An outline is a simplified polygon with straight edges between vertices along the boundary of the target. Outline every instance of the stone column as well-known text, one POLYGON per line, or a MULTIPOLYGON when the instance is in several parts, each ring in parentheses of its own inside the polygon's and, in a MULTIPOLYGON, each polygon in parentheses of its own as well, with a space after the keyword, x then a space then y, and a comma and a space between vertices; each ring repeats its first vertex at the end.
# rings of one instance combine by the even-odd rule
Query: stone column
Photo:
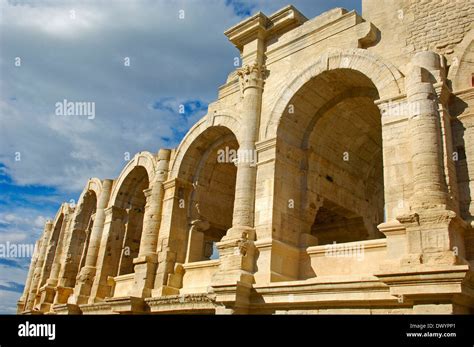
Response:
POLYGON ((53 229, 53 225, 52 221, 48 220, 45 224, 43 235, 41 239, 41 245, 38 256, 38 259, 35 265, 34 271, 30 286, 28 295, 25 306, 25 310, 32 310, 33 308, 41 278, 41 275, 48 247, 48 243, 50 239, 53 229))
MULTIPOLYGON (((255 239, 254 218, 256 171, 255 144, 257 136, 261 105, 264 66, 260 63, 255 61, 241 68, 238 72, 241 80, 243 96, 242 103, 242 124, 238 155, 235 195, 232 228, 228 230, 226 235, 217 245, 222 262, 221 271, 223 277, 232 282, 242 281, 241 275, 247 275, 253 271, 253 243, 255 239), (233 279, 229 276, 232 271, 233 279)), ((222 280, 215 278, 218 282, 222 280)))
POLYGON ((86 256, 85 264, 82 268, 77 278, 77 282, 74 290, 73 303, 78 304, 82 304, 87 303, 88 297, 89 296, 96 271, 96 266, 105 219, 105 209, 108 204, 112 188, 113 180, 107 179, 102 182, 102 190, 98 199, 94 222, 92 228, 89 244, 86 256))
MULTIPOLYGON (((234 297, 229 304, 233 307, 229 310, 236 313, 245 313, 248 305, 248 299, 252 283, 254 282, 253 275, 255 264, 255 246, 254 211, 255 207, 256 161, 256 143, 258 136, 265 69, 263 62, 264 36, 263 32, 257 32, 255 39, 244 47, 244 66, 238 70, 242 96, 241 104, 242 119, 240 131, 235 194, 232 228, 228 230, 226 235, 217 245, 219 252, 221 263, 217 272, 212 278, 212 287, 219 301, 219 292, 229 291, 229 286, 233 287, 234 297)), ((228 312, 228 308, 224 308, 224 312, 228 312)))
POLYGON ((262 97, 264 67, 261 62, 254 61, 238 70, 243 95, 242 104, 242 121, 238 156, 236 182, 233 217, 233 225, 227 234, 228 238, 233 238, 234 234, 240 237, 242 230, 254 229, 254 213, 256 170, 256 149, 255 144, 257 139, 262 97))
POLYGON ((453 265, 463 261, 464 247, 463 235, 466 225, 453 209, 453 199, 449 196, 447 184, 450 169, 445 166, 445 156, 452 155, 445 152, 447 147, 443 145, 446 140, 450 140, 442 130, 442 122, 439 111, 439 102, 447 96, 442 96, 437 93, 436 87, 444 83, 446 74, 442 59, 438 54, 431 52, 420 52, 414 56, 406 82, 409 105, 409 122, 411 146, 411 158, 413 170, 413 192, 410 202, 410 210, 407 214, 396 217, 406 229, 408 253, 402 260, 402 265, 412 266, 418 264, 440 264, 453 265))
POLYGON ((22 313, 25 309, 26 300, 30 291, 30 287, 32 283, 32 281, 37 263, 42 243, 42 237, 36 241, 31 261, 25 285, 22 295, 18 301, 17 306, 17 313, 22 313))
POLYGON ((433 84, 435 77, 432 73, 440 69, 438 55, 431 52, 420 52, 413 57, 412 67, 407 78, 407 94, 409 105, 409 123, 412 153, 411 158, 414 176, 413 180, 414 192, 411 201, 413 207, 423 207, 446 206, 447 202, 447 189, 444 174, 441 132, 440 127, 440 116, 438 112, 437 97, 433 84))
POLYGON ((174 274, 177 266, 185 261, 186 253, 186 244, 188 227, 188 222, 186 212, 187 203, 186 198, 190 195, 192 188, 191 183, 177 178, 164 182, 163 186, 164 190, 162 216, 157 247, 158 262, 154 282, 154 288, 152 291, 152 297, 167 295, 174 295, 179 293, 179 289, 169 283, 170 276, 174 274))
POLYGON ((163 183, 167 180, 171 151, 166 149, 161 149, 158 153, 157 177, 149 189, 144 190, 146 202, 142 233, 139 252, 139 256, 134 259, 134 270, 135 274, 134 285, 131 294, 133 296, 145 298, 150 296, 154 285, 155 274, 158 261, 157 252, 158 233, 160 228, 162 212, 164 191, 163 183))

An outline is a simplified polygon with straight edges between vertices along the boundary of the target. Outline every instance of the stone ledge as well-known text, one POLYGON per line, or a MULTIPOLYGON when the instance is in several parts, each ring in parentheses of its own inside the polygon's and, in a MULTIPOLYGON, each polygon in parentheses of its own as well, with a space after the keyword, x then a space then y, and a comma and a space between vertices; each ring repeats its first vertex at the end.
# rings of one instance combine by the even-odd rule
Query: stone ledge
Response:
POLYGON ((67 304, 62 304, 54 305, 53 307, 53 311, 57 314, 63 315, 76 314, 82 314, 82 312, 79 306, 80 305, 71 304, 65 303, 67 304))
POLYGON ((125 314, 140 313, 145 313, 149 310, 147 306, 142 298, 130 296, 125 297, 107 298, 106 303, 110 305, 111 310, 115 313, 125 314))
POLYGON ((79 305, 80 308, 84 315, 85 314, 111 314, 116 313, 112 311, 111 306, 109 303, 105 302, 97 302, 99 303, 87 304, 79 305))
POLYGON ((196 313, 214 313, 215 309, 215 303, 212 295, 207 294, 195 294, 173 295, 150 298, 145 299, 146 304, 148 305, 151 313, 185 313, 189 312, 196 313))
POLYGON ((390 294, 397 296, 403 296, 411 299, 428 298, 439 298, 452 299, 453 296, 458 295, 463 296, 470 293, 473 302, 472 295, 474 292, 474 276, 468 265, 451 266, 447 265, 429 266, 421 264, 411 266, 407 268, 384 273, 376 274, 377 278, 390 287, 390 294))

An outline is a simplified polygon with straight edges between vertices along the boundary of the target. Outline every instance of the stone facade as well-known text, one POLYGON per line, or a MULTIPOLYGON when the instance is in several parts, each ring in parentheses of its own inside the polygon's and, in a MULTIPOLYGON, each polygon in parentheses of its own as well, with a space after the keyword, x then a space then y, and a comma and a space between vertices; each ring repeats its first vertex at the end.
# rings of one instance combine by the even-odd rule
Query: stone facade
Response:
POLYGON ((193 126, 176 149, 137 153, 116 179, 89 179, 76 206, 64 203, 53 220, 47 222, 32 261, 24 292, 18 303, 18 312, 27 314, 162 313, 474 313, 474 173, 473 2, 467 1, 363 0, 363 15, 337 8, 310 20, 290 5, 269 16, 259 12, 224 33, 241 52, 242 67, 231 73, 204 117, 193 126))

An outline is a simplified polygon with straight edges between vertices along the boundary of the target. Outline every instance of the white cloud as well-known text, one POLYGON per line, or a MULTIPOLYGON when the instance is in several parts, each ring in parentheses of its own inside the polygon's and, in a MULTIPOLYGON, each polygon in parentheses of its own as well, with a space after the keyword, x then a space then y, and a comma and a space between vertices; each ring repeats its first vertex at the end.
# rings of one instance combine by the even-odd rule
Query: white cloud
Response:
POLYGON ((44 227, 44 224, 48 218, 47 216, 43 215, 44 211, 31 208, 11 208, 9 212, 0 215, 0 243, 13 242, 29 243, 34 244, 39 236, 40 236, 44 227))
MULTIPOLYGON (((222 34, 223 28, 235 20, 232 11, 221 3, 211 12, 192 2, 186 4, 186 20, 177 20, 177 4, 169 2, 142 2, 142 6, 129 2, 103 3, 79 2, 75 22, 62 21, 58 19, 69 6, 64 4, 41 6, 13 6, 3 3, 5 20, 1 28, 6 34, 2 40, 1 72, 2 76, 2 98, 0 106, 2 129, 0 160, 8 166, 8 173, 19 184, 40 184, 58 187, 63 190, 79 191, 90 176, 115 177, 125 164, 123 152, 135 153, 142 150, 156 151, 165 144, 160 137, 170 137, 174 128, 182 127, 182 119, 160 110, 149 109, 148 105, 160 98, 211 100, 230 69, 234 50, 222 34), (79 116, 58 116, 54 114, 54 103, 64 99, 75 101, 93 101, 96 105, 96 119, 92 120, 79 116), (82 20, 92 23, 87 31, 78 29, 74 23, 82 20), (58 38, 50 32, 58 31, 62 35, 76 30, 76 34, 58 38), (131 57, 131 67, 123 66, 123 57, 131 57), (21 67, 13 66, 14 57, 21 57, 21 67), (20 161, 14 161, 18 153, 22 156, 20 161)), ((185 126, 190 127, 192 119, 185 126)))
MULTIPOLYGON (((239 54, 222 32, 241 20, 223 0, 178 2, 164 1, 48 1, 44 3, 19 1, 9 2, 2 0, 0 69, 1 79, 0 120, 0 161, 8 165, 8 174, 19 184, 38 184, 54 186, 66 191, 80 191, 88 177, 97 176, 104 178, 116 176, 124 165, 123 152, 135 153, 142 150, 157 151, 160 147, 171 145, 160 138, 172 136, 176 128, 189 128, 196 119, 189 119, 185 124, 180 117, 158 110, 150 109, 148 105, 161 98, 169 97, 176 100, 201 100, 209 102, 216 98, 218 86, 225 82, 227 74, 233 69, 233 57, 239 54), (90 101, 96 103, 96 119, 92 120, 79 116, 58 116, 54 115, 55 103, 64 99, 75 101, 90 101), (131 67, 125 67, 122 60, 126 57, 131 58, 131 67), (185 20, 179 20, 178 14, 181 9, 185 9, 185 20), (21 67, 14 67, 15 57, 21 57, 21 67), (70 9, 75 10, 75 19, 70 18, 70 9), (22 161, 14 161, 18 151, 22 161)), ((285 5, 286 1, 257 1, 254 6, 269 14, 285 5)), ((337 1, 329 5, 312 1, 296 1, 296 5, 315 14, 323 7, 337 6, 337 1)))
POLYGON ((40 216, 42 215, 38 216, 34 219, 34 224, 33 222, 34 227, 39 228, 43 228, 45 223, 47 220, 48 219, 44 216, 40 216))
POLYGON ((71 38, 87 31, 96 29, 103 19, 100 13, 84 6, 85 2, 78 2, 74 4, 66 2, 57 2, 53 4, 40 6, 22 5, 10 6, 3 0, 2 5, 4 12, 5 25, 13 25, 28 30, 41 31, 48 35, 55 37, 71 38))
POLYGON ((22 243, 26 241, 31 234, 31 232, 29 231, 14 229, 12 229, 8 232, 1 232, 0 235, 0 243, 4 243, 8 242, 13 243, 22 243))

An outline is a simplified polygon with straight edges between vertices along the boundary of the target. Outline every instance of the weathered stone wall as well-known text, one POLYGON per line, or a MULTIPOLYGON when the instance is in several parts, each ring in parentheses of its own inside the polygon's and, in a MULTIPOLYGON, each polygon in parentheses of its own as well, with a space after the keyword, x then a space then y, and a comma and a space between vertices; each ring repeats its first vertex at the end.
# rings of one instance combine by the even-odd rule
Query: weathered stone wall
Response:
POLYGON ((369 0, 362 0, 362 14, 363 18, 373 23, 380 31, 380 42, 375 46, 368 49, 394 62, 405 72, 404 64, 408 62, 413 54, 418 51, 431 50, 446 55, 449 63, 453 57, 457 46, 472 27, 474 12, 474 4, 468 0, 381 0, 377 1, 369 0))
POLYGON ((474 3, 471 1, 451 0, 423 0, 419 1, 414 1, 414 5, 405 9, 407 17, 413 18, 412 22, 407 24, 408 30, 408 36, 406 40, 407 47, 416 51, 425 50, 431 50, 441 54, 449 55, 453 53, 456 45, 461 42, 464 37, 471 27, 474 13, 474 3))

